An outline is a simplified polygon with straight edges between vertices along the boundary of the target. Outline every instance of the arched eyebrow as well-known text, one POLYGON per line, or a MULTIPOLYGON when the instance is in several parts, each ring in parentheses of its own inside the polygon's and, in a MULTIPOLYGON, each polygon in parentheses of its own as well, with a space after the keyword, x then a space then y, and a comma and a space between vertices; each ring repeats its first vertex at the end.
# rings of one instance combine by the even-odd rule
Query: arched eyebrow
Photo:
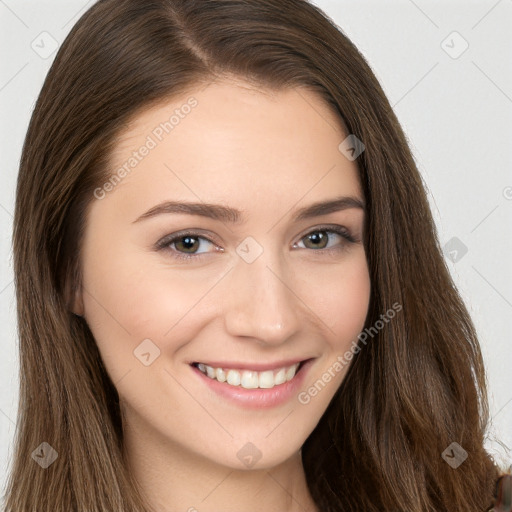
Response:
MULTIPOLYGON (((200 216, 216 220, 227 223, 240 225, 246 223, 247 219, 243 211, 222 205, 200 202, 165 201, 148 210, 132 222, 134 223, 163 214, 184 214, 200 216)), ((363 200, 359 198, 351 196, 342 196, 325 201, 317 202, 297 210, 293 214, 295 222, 312 218, 348 209, 355 208, 365 210, 365 204, 363 200)))

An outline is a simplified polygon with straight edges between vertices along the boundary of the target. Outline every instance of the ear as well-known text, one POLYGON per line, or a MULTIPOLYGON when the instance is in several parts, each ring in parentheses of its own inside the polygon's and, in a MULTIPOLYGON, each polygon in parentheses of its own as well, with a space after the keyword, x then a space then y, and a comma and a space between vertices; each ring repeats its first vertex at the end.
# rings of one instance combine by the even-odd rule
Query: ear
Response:
POLYGON ((84 313, 84 309, 82 289, 79 279, 68 279, 66 285, 65 290, 65 294, 67 306, 68 310, 74 314, 81 317, 84 313))
POLYGON ((70 304, 69 308, 71 312, 78 316, 82 317, 84 313, 83 299, 81 290, 82 289, 78 288, 72 292, 70 304))

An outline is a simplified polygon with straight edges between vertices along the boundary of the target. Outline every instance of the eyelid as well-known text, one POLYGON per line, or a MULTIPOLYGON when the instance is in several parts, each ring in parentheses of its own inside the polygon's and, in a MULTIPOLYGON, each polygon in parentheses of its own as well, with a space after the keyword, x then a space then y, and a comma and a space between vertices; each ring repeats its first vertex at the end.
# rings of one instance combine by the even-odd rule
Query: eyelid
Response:
POLYGON ((164 249, 170 244, 175 242, 175 241, 188 235, 189 236, 204 239, 211 243, 215 245, 220 245, 211 238, 213 238, 210 233, 202 229, 198 228, 191 228, 189 229, 185 229, 165 236, 156 243, 155 246, 156 249, 164 249))
MULTIPOLYGON (((224 249, 218 250, 219 244, 213 240, 210 233, 200 228, 189 228, 171 234, 164 237, 155 244, 155 250, 168 250, 172 252, 174 258, 184 260, 198 259, 210 253, 193 253, 189 254, 170 249, 169 246, 187 235, 191 237, 205 240, 213 245, 217 246, 217 250, 211 252, 224 252, 224 249)), ((351 230, 344 226, 336 224, 325 224, 309 228, 298 237, 298 242, 293 244, 293 248, 308 235, 322 231, 327 231, 337 234, 345 240, 340 245, 329 248, 312 249, 306 248, 313 252, 326 253, 330 253, 344 249, 347 244, 352 244, 359 243, 360 239, 352 234, 351 230)))
POLYGON ((351 241, 355 243, 360 241, 350 229, 345 226, 337 224, 321 224, 323 225, 316 226, 312 228, 308 228, 303 234, 299 235, 299 240, 301 240, 309 234, 321 231, 331 231, 336 233, 351 241))

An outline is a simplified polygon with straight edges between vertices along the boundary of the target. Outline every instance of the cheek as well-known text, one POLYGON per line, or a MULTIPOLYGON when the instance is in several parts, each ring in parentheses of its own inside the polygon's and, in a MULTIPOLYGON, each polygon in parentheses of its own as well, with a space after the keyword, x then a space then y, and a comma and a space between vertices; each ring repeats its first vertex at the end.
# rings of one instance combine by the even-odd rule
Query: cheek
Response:
POLYGON ((316 286, 317 291, 312 300, 313 309, 324 322, 326 326, 325 330, 326 336, 332 348, 338 351, 344 351, 363 329, 368 309, 371 291, 371 284, 366 260, 362 251, 357 257, 353 258, 346 266, 340 266, 339 271, 332 268, 328 270, 328 275, 317 276, 317 283, 323 283, 322 287, 316 286))
MULTIPOLYGON (((171 362, 173 357, 181 357, 180 349, 188 344, 199 332, 215 306, 207 295, 215 283, 222 275, 222 271, 214 274, 212 270, 194 271, 173 267, 162 258, 121 242, 104 246, 97 241, 88 246, 96 248, 84 255, 84 286, 87 291, 84 295, 85 317, 113 383, 118 382, 130 371, 130 378, 123 380, 124 387, 134 380, 136 374, 147 370, 158 371, 171 362), (149 356, 150 367, 143 366, 149 356), (149 353, 145 362, 142 355, 149 353)), ((149 386, 149 381, 143 381, 144 388, 149 386)))
POLYGON ((150 340, 157 348, 155 354, 166 349, 164 342, 168 344, 174 342, 173 329, 187 313, 198 299, 193 287, 188 287, 185 276, 176 271, 168 272, 173 278, 171 284, 159 265, 154 266, 142 263, 143 256, 132 249, 124 251, 97 251, 87 254, 84 259, 84 291, 83 298, 86 320, 100 350, 102 357, 114 380, 136 364, 140 364, 134 352, 144 340, 150 340))

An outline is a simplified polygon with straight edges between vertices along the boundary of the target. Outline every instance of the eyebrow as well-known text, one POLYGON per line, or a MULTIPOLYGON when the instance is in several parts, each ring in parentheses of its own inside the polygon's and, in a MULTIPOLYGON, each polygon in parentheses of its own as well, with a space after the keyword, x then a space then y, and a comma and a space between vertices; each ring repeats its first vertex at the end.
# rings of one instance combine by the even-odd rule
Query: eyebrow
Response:
MULTIPOLYGON (((153 207, 149 210, 138 217, 133 223, 163 214, 184 214, 200 216, 232 224, 242 224, 247 221, 242 211, 229 207, 218 204, 171 201, 165 201, 153 207)), ((295 222, 316 217, 347 209, 356 208, 365 210, 365 203, 361 199, 351 196, 342 196, 333 199, 314 203, 300 209, 295 212, 295 222)))

